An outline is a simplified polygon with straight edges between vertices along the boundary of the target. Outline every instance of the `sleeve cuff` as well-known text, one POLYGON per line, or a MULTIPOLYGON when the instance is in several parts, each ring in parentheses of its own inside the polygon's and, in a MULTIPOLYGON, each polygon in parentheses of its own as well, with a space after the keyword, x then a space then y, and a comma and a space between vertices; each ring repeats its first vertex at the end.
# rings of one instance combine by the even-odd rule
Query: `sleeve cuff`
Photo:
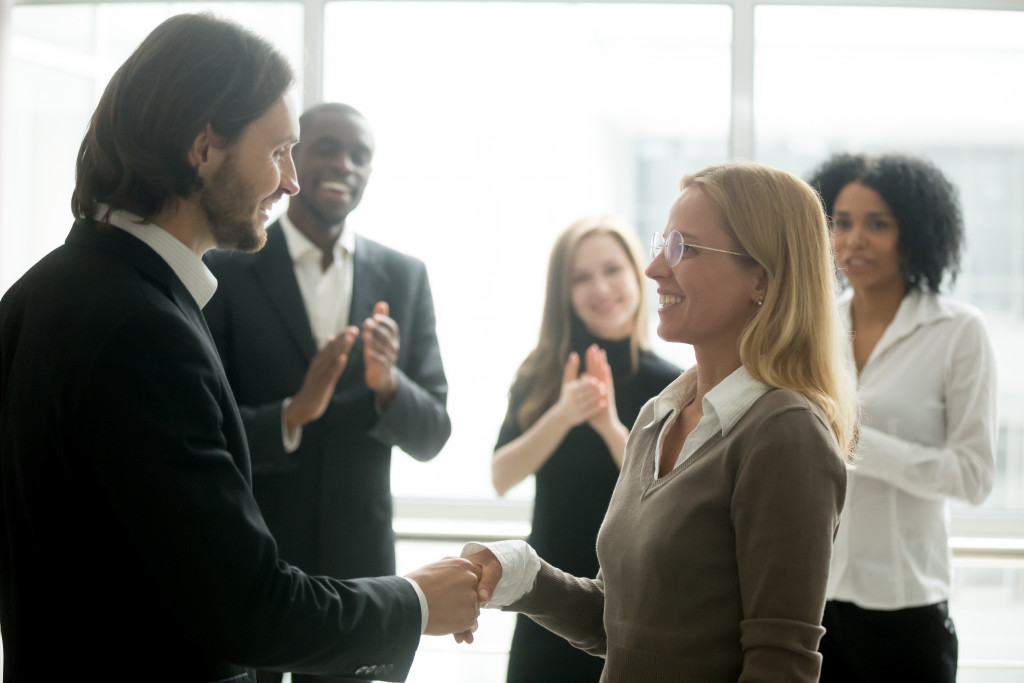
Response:
POLYGON ((488 543, 470 542, 464 546, 461 556, 466 557, 487 548, 495 555, 502 567, 502 575, 489 602, 480 606, 488 608, 501 608, 513 604, 532 590, 541 566, 541 562, 535 550, 524 541, 518 540, 510 540, 488 543))
POLYGON ((300 427, 291 432, 288 430, 285 417, 286 411, 291 402, 290 397, 283 400, 281 412, 281 425, 284 450, 287 455, 295 452, 301 444, 302 432, 302 428, 300 427))
POLYGON ((421 623, 420 634, 424 635, 429 619, 429 609, 425 594, 421 588, 413 579, 403 576, 403 578, 409 582, 415 591, 419 601, 421 612, 421 623))

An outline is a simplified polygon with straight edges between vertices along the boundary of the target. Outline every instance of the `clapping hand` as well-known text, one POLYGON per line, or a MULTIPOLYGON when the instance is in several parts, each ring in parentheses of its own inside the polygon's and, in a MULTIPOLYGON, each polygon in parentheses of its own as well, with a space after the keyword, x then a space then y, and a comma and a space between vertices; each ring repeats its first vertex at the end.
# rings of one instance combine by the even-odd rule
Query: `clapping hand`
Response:
POLYGON ((362 336, 364 344, 363 349, 365 369, 365 381, 368 388, 373 391, 382 405, 386 406, 398 388, 399 379, 396 367, 400 345, 400 337, 397 322, 389 317, 389 304, 382 301, 375 305, 372 316, 364 320, 362 336))
POLYGON ((616 405, 613 380, 611 370, 607 360, 606 352, 594 344, 587 349, 585 358, 586 366, 586 375, 595 378, 602 388, 603 402, 603 409, 589 418, 588 422, 599 434, 617 428, 620 424, 616 405))
POLYGON ((348 362, 348 354, 358 334, 358 328, 348 327, 338 336, 330 339, 314 356, 308 367, 299 391, 293 396, 285 411, 286 426, 291 431, 320 418, 325 411, 334 392, 336 384, 348 362))
POLYGON ((580 359, 578 353, 572 352, 569 356, 564 372, 560 395, 555 407, 571 428, 600 415, 607 407, 607 393, 601 381, 588 372, 579 376, 580 359))

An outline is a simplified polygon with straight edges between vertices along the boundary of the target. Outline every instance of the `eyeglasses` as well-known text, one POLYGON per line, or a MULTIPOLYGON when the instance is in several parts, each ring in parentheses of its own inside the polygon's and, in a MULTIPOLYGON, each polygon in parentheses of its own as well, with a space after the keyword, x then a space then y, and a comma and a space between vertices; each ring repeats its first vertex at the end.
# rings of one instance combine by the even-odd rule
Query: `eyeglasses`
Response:
POLYGON ((674 268, 681 260, 685 249, 689 248, 733 255, 749 258, 749 255, 737 252, 686 243, 682 234, 672 229, 666 239, 661 233, 654 233, 651 244, 650 253, 651 260, 655 259, 659 253, 663 253, 669 266, 674 268))

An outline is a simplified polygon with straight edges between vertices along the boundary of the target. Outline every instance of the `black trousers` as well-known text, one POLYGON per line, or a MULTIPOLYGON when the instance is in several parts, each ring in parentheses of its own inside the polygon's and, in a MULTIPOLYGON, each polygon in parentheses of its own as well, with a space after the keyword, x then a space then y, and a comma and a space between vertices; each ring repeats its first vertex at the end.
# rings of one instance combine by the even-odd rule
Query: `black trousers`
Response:
POLYGON ((907 683, 954 683, 956 679, 958 652, 958 639, 945 601, 931 605, 895 610, 867 610, 848 602, 830 601, 826 603, 823 623, 826 633, 819 646, 823 659, 821 683, 907 683))

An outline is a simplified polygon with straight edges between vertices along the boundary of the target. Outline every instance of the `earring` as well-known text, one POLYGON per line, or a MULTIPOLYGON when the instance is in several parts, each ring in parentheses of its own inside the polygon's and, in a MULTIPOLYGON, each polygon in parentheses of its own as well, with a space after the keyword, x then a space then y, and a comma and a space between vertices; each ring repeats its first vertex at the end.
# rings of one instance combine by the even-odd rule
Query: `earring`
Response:
POLYGON ((757 306, 760 307, 763 305, 764 301, 764 296, 762 295, 756 302, 757 306))

